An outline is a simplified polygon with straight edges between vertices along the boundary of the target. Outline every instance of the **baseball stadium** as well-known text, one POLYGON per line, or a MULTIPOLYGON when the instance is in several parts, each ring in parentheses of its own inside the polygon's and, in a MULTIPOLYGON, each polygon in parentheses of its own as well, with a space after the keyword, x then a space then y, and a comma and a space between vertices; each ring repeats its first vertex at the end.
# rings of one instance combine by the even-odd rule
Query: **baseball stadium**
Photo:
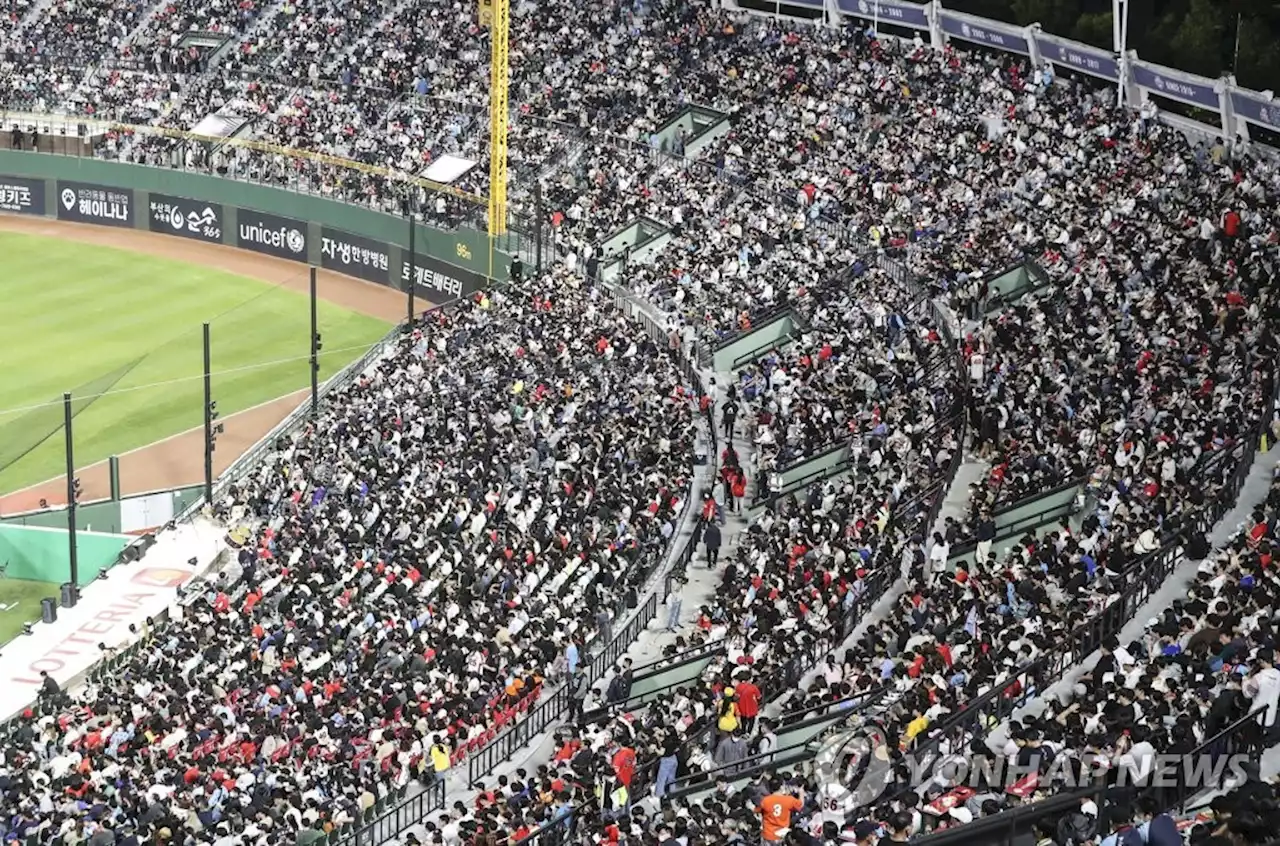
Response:
POLYGON ((663 0, 441 4, 438 0, 0 1, 0 841, 6 846, 713 846, 754 843, 800 846, 1280 846, 1280 580, 1272 557, 1280 538, 1280 147, 1280 5, 1192 0, 663 0))

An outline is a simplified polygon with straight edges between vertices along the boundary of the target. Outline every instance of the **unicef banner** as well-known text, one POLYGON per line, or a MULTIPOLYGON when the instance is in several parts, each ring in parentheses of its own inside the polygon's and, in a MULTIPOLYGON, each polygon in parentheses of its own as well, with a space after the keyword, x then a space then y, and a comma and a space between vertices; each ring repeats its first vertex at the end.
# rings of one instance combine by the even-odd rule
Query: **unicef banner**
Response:
POLYGON ((1246 120, 1275 130, 1280 131, 1280 102, 1268 100, 1260 96, 1252 96, 1242 91, 1232 90, 1231 95, 1232 103, 1235 113, 1246 120))
POLYGON ((1058 65, 1114 82, 1118 82, 1120 78, 1120 68, 1118 60, 1109 52, 1067 40, 1037 35, 1035 41, 1042 57, 1058 65))
POLYGON ((839 8, 842 12, 871 20, 878 19, 882 22, 920 30, 929 30, 927 7, 915 4, 890 0, 839 0, 839 8))
POLYGON ((134 224, 134 211, 132 191, 103 185, 64 180, 57 180, 58 199, 57 218, 63 220, 125 228, 132 228, 134 224))
POLYGON ((972 19, 944 11, 940 15, 941 26, 944 32, 953 37, 1002 50, 1030 56, 1030 49, 1023 31, 1016 28, 1002 26, 985 20, 978 24, 972 19))
POLYGON ((1212 81, 1205 79, 1201 81, 1183 76, 1170 76, 1167 68, 1135 62, 1132 66, 1133 79, 1140 86, 1149 90, 1158 95, 1205 107, 1217 111, 1220 107, 1220 97, 1214 89, 1212 81))
POLYGON ((307 224, 296 220, 247 209, 239 209, 237 216, 237 247, 281 258, 302 262, 307 262, 307 224))

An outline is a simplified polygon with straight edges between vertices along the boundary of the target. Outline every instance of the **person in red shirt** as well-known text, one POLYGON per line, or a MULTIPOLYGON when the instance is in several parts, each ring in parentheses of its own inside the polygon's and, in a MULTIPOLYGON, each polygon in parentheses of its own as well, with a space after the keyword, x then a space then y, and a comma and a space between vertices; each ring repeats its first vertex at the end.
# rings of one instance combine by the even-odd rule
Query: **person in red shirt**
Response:
POLYGON ((736 683, 734 688, 736 692, 738 701, 738 713, 743 731, 748 734, 752 733, 759 714, 761 699, 761 690, 749 680, 744 680, 736 683))
POLYGON ((1233 209, 1228 211, 1224 214, 1222 225, 1225 236, 1233 239, 1238 237, 1240 231, 1241 219, 1240 215, 1233 209))
POLYGON ((623 746, 617 749, 612 756, 611 763, 618 779, 625 787, 630 788, 635 773, 636 763, 636 753, 632 748, 623 746))

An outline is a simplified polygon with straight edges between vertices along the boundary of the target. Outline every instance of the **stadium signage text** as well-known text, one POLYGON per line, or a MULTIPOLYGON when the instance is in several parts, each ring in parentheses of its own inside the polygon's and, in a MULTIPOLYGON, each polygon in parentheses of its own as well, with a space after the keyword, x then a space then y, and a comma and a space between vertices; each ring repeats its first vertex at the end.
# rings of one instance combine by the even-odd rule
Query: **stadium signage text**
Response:
POLYGON ((221 204, 209 203, 155 193, 150 193, 148 201, 148 226, 150 231, 194 239, 210 243, 222 243, 223 209, 221 204))
POLYGON ((1252 97, 1239 92, 1232 92, 1232 103, 1236 114, 1252 122, 1264 125, 1272 129, 1280 129, 1280 102, 1268 101, 1260 97, 1252 97))
POLYGON ((237 247, 281 258, 302 262, 307 262, 306 224, 300 221, 242 208, 238 213, 237 234, 237 247))
POLYGON ((323 227, 321 233, 321 267, 384 285, 389 284, 391 261, 389 247, 384 243, 327 227, 323 227))
POLYGON ((1210 80, 1205 79, 1206 85, 1182 78, 1175 78, 1145 65, 1135 63, 1132 67, 1133 78, 1136 83, 1158 95, 1199 105, 1216 110, 1220 108, 1220 99, 1210 80))
POLYGON ((1120 77, 1119 63, 1114 56, 1105 52, 1067 44, 1041 37, 1037 37, 1036 41, 1042 56, 1055 64, 1111 81, 1118 81, 1120 77))
POLYGON ((44 180, 12 176, 0 176, 0 210, 22 214, 45 215, 44 180))
MULTIPOLYGON (((419 255, 415 258, 412 278, 415 285, 430 290, 433 301, 442 302, 470 295, 485 286, 486 280, 483 275, 463 270, 428 256, 419 255)), ((411 278, 410 262, 406 258, 401 265, 401 283, 408 283, 411 278)))
POLYGON ((993 27, 991 21, 983 21, 983 25, 978 25, 966 19, 944 12, 940 18, 943 30, 949 35, 969 42, 981 44, 1023 54, 1030 54, 1026 38, 1021 33, 1014 30, 1003 30, 993 27))
POLYGON ((929 29, 926 6, 892 2, 888 0, 840 0, 839 7, 842 12, 868 19, 878 19, 883 22, 920 29, 929 29))
POLYGON ((126 228, 132 228, 134 223, 133 192, 109 186, 62 180, 57 181, 58 196, 57 219, 126 228))

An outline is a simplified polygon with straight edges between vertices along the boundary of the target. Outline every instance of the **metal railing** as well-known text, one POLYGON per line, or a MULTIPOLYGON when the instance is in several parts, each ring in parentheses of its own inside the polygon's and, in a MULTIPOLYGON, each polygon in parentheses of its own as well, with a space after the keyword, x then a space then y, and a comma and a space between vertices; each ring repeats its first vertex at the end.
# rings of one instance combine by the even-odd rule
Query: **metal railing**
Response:
MULTIPOLYGON (((937 756, 944 741, 954 748, 962 747, 969 737, 1010 718, 1016 710, 1029 702, 1063 677, 1071 667, 1081 664, 1109 638, 1118 635, 1152 596, 1161 589, 1183 557, 1182 539, 1180 535, 1135 562, 1117 577, 1126 584, 1115 598, 1066 637, 1054 651, 996 683, 994 688, 933 729, 928 738, 915 747, 917 761, 928 761, 937 756)), ((1182 526, 1182 531, 1206 532, 1225 514, 1237 497, 1252 464, 1253 451, 1245 442, 1226 454, 1243 451, 1221 495, 1182 526)), ((900 798, 916 788, 906 785, 888 798, 900 798)), ((1254 431, 1260 438, 1260 426, 1255 425, 1254 431)))
MULTIPOLYGON (((1071 516, 1077 512, 1072 500, 1043 508, 1004 526, 998 526, 995 534, 992 539, 993 543, 1036 529, 1052 521, 1071 516)), ((1079 477, 1046 492, 1028 497, 1003 507, 991 514, 993 520, 1014 510, 1025 508, 1040 500, 1045 500, 1054 497, 1071 488, 1081 488, 1089 481, 1089 477, 1079 477)), ((949 557, 953 559, 971 554, 976 550, 978 542, 974 537, 957 543, 951 548, 949 557)))
POLYGON ((437 780, 415 795, 404 800, 405 789, 398 790, 394 802, 379 803, 371 808, 365 821, 355 825, 337 829, 329 835, 325 846, 380 846, 392 840, 408 829, 419 824, 430 814, 443 809, 445 804, 445 785, 443 780, 437 780))
MULTIPOLYGON (((508 729, 497 735, 483 747, 467 755, 468 781, 473 783, 492 772, 568 712, 570 701, 568 684, 564 684, 534 706, 523 719, 519 719, 508 729)), ((626 651, 657 613, 658 599, 657 594, 651 594, 635 616, 597 653, 591 654, 586 663, 586 674, 590 683, 594 684, 626 651)))

